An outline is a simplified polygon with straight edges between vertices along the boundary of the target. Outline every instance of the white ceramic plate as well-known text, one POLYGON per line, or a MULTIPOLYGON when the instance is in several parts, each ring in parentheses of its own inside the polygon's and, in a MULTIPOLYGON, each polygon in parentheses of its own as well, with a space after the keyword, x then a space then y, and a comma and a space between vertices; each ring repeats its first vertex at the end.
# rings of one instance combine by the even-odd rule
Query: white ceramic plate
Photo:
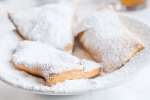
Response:
MULTIPOLYGON (((95 90, 102 90, 122 83, 125 82, 141 69, 149 64, 150 58, 150 27, 149 27, 143 23, 140 22, 125 15, 120 14, 120 17, 125 25, 132 31, 140 36, 145 45, 146 48, 140 54, 135 57, 128 63, 125 66, 118 70, 112 73, 102 77, 98 77, 94 79, 88 80, 73 80, 67 81, 61 84, 58 84, 52 87, 49 87, 43 84, 42 80, 38 78, 36 78, 24 72, 16 70, 10 62, 11 56, 12 53, 16 46, 19 42, 20 40, 16 34, 11 30, 13 29, 12 25, 7 25, 4 29, 0 30, 0 79, 8 84, 9 84, 15 87, 19 88, 32 92, 40 94, 55 95, 67 95, 83 93, 88 91, 95 90), (10 28, 7 27, 12 27, 10 28)), ((6 23, 10 23, 7 20, 6 23)))

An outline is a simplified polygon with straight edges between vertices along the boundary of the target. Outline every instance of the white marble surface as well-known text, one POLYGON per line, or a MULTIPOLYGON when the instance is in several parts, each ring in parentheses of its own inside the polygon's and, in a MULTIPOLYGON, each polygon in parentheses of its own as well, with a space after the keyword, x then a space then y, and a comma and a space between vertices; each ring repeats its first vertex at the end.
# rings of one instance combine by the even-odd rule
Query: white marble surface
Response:
MULTIPOLYGON (((28 93, 10 86, 1 82, 0 83, 0 100, 84 100, 82 99, 89 100, 128 100, 150 100, 150 77, 149 79, 150 73, 150 63, 149 66, 146 67, 138 73, 137 72, 137 76, 132 80, 129 80, 129 81, 116 87, 109 89, 101 91, 96 91, 91 93, 83 94, 85 95, 71 96, 47 96, 39 95, 28 93)), ((14 0, 6 0, 6 2, 2 3, 0 3, 0 11, 2 10, 3 6, 9 6, 21 7, 34 6, 37 1, 41 1, 39 0, 15 0, 16 2, 15 4, 14 0)), ((143 10, 134 12, 130 12, 129 15, 134 17, 150 25, 150 8, 148 8, 143 10)))

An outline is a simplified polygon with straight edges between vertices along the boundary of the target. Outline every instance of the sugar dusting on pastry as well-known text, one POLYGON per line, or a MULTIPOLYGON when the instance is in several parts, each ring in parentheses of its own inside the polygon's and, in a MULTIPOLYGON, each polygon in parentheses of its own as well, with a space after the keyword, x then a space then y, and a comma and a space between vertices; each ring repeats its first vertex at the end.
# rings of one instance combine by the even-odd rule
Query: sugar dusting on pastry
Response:
MULTIPOLYGON (((15 42, 16 37, 14 34, 7 32, 8 30, 2 32, 6 34, 4 34, 2 35, 0 41, 1 39, 0 45, 1 43, 1 54, 0 52, 1 58, 1 66, 0 75, 2 79, 6 81, 10 84, 12 84, 18 87, 20 87, 31 91, 43 93, 54 94, 59 94, 60 92, 63 94, 67 94, 79 92, 92 89, 97 87, 102 89, 118 82, 119 83, 121 82, 118 80, 123 79, 123 81, 125 77, 124 76, 128 77, 134 73, 131 72, 137 72, 138 69, 143 67, 143 63, 145 67, 145 59, 146 61, 148 60, 143 58, 148 58, 147 55, 149 55, 149 45, 146 45, 146 47, 143 53, 140 53, 143 55, 140 55, 131 61, 124 67, 120 70, 117 71, 117 75, 116 72, 108 75, 105 77, 97 77, 97 78, 90 80, 86 79, 76 80, 68 80, 62 83, 58 83, 58 84, 51 87, 46 86, 39 82, 39 78, 34 77, 21 71, 14 69, 14 66, 10 66, 12 65, 8 63, 10 59, 10 55, 15 48, 15 46, 19 41, 15 42), (7 41, 6 43, 6 40, 9 40, 9 42, 7 41), (96 82, 93 82, 94 79, 96 82), (5 61, 7 62, 2 62, 5 61), (7 45, 4 45, 5 44, 7 45)), ((145 35, 143 36, 148 38, 144 38, 144 41, 149 44, 149 34, 143 34, 145 35)), ((128 25, 135 28, 134 24, 139 24, 137 23, 128 22, 132 25, 128 25)), ((148 28, 143 28, 144 26, 142 24, 138 26, 143 26, 142 28, 142 30, 146 29, 148 28)), ((6 23, 5 24, 1 23, 1 26, 4 26, 6 23)), ((143 31, 143 33, 146 33, 148 31, 143 31)), ((7 26, 6 29, 8 28, 7 26)))
POLYGON ((73 36, 72 29, 73 23, 74 9, 72 4, 68 3, 61 3, 59 4, 50 4, 39 7, 26 10, 20 11, 13 13, 9 13, 9 16, 11 20, 15 25, 20 34, 26 39, 32 40, 41 41, 48 44, 52 45, 57 48, 62 50, 66 50, 66 52, 71 52, 73 48, 72 47, 65 49, 67 47, 71 44, 73 44, 73 36))
POLYGON ((117 13, 111 10, 107 10, 106 9, 99 11, 95 12, 91 15, 90 15, 81 22, 81 26, 79 26, 80 31, 78 32, 84 32, 84 33, 81 38, 80 41, 86 50, 89 51, 89 52, 97 62, 101 62, 107 71, 111 71, 110 72, 116 69, 121 67, 123 65, 130 59, 138 52, 142 50, 144 47, 143 43, 141 42, 139 38, 133 35, 121 22, 117 13))
MULTIPOLYGON (((18 47, 17 51, 13 56, 13 60, 18 64, 25 64, 31 67, 33 67, 39 65, 39 64, 43 65, 47 66, 46 65, 50 64, 49 67, 54 67, 53 69, 53 73, 56 73, 61 72, 65 70, 69 70, 70 67, 72 69, 77 68, 82 69, 82 67, 78 65, 80 65, 82 63, 86 65, 87 62, 86 62, 87 60, 80 61, 82 60, 80 60, 76 57, 66 53, 58 50, 52 47, 42 43, 38 42, 24 41, 25 42, 21 42, 20 46, 18 47), (60 64, 61 66, 61 67, 59 66, 60 64)), ((88 61, 88 63, 92 62, 93 64, 95 63, 91 61, 88 61)), ((85 69, 89 70, 92 68, 86 68, 85 69)), ((96 64, 94 65, 99 65, 97 64, 96 64)), ((86 67, 88 66, 84 66, 86 67)), ((94 66, 96 67, 98 66, 94 66)))
MULTIPOLYGON (((71 71, 73 70, 78 73, 80 73, 79 71, 88 72, 92 71, 93 70, 98 69, 102 66, 101 65, 94 62, 95 61, 81 60, 76 57, 72 55, 56 49, 54 47, 44 44, 40 42, 25 41, 23 42, 22 42, 16 51, 13 55, 12 61, 16 66, 19 69, 21 69, 25 71, 39 75, 41 74, 46 79, 52 76, 54 75, 52 74, 59 74, 63 73, 64 77, 67 77, 72 79, 72 76, 68 76, 68 73, 71 73, 72 75, 75 75, 73 71, 71 71), (72 73, 73 72, 73 74, 72 73)), ((59 80, 63 80, 60 78, 61 76, 56 75, 54 76, 59 78, 59 80)), ((83 78, 84 78, 84 74, 82 72, 81 75, 83 74, 83 78)), ((80 78, 82 76, 78 76, 77 79, 78 77, 80 78)), ((78 75, 80 74, 76 74, 78 75)))

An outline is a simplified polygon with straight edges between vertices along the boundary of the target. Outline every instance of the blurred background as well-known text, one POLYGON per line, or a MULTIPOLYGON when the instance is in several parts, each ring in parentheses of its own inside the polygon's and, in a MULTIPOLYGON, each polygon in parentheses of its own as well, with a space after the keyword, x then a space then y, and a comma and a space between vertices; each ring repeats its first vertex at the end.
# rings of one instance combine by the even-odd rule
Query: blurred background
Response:
MULTIPOLYGON (((7 85, 0 81, 0 100, 48 100, 84 100, 82 99, 89 100, 137 100, 150 100, 150 77, 149 79, 150 73, 150 64, 138 73, 136 77, 128 82, 113 88, 107 90, 99 91, 94 92, 82 95, 74 96, 45 96, 28 93, 23 91, 7 85)), ((117 10, 123 13, 125 13, 132 17, 133 17, 141 21, 150 26, 150 5, 149 0, 73 0, 24 0, 0 0, 0 26, 4 26, 5 27, 0 27, 0 35, 2 30, 7 27, 7 23, 8 23, 6 18, 6 11, 9 9, 13 10, 14 9, 20 9, 38 6, 49 3, 66 2, 74 2, 81 5, 85 6, 88 4, 95 4, 101 6, 105 6, 109 5, 113 7, 117 10)))

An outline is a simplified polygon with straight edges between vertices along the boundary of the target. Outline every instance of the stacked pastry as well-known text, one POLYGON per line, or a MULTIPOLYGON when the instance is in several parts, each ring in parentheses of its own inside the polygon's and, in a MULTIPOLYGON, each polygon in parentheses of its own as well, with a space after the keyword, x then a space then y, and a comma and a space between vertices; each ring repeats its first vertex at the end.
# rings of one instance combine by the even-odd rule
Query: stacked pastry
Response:
POLYGON ((9 13, 9 17, 12 22, 16 28, 17 32, 25 41, 21 41, 21 42, 12 56, 12 62, 17 69, 22 70, 33 75, 43 77, 49 85, 56 84, 60 82, 64 82, 65 80, 86 79, 90 79, 101 75, 105 72, 111 72, 119 68, 126 63, 136 54, 144 48, 144 46, 140 39, 128 30, 122 23, 119 18, 117 13, 111 10, 106 10, 95 11, 88 15, 81 21, 76 30, 76 32, 73 32, 73 26, 78 26, 74 24, 75 19, 74 17, 76 13, 72 5, 67 3, 63 3, 59 4, 51 4, 31 9, 14 13, 9 13), (74 36, 75 33, 78 36, 74 36))

